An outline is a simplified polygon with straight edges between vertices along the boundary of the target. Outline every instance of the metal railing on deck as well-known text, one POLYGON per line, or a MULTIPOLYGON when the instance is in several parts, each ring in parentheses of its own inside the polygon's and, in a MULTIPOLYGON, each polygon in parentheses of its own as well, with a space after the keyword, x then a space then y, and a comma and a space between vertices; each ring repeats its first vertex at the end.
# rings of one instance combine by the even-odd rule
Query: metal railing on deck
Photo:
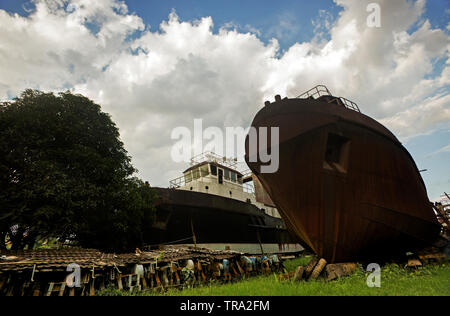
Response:
POLYGON ((185 177, 186 176, 182 176, 169 181, 169 186, 171 188, 179 188, 185 185, 186 184, 185 177))
MULTIPOLYGON (((169 183, 169 187, 175 189, 179 189, 179 188, 187 186, 189 183, 201 180, 203 177, 198 178, 187 181, 185 176, 181 176, 170 181, 169 183)), ((248 183, 243 183, 243 184, 231 182, 224 179, 224 183, 227 185, 235 186, 236 188, 241 190, 246 193, 253 194, 254 196, 255 192, 253 185, 252 185, 248 183)), ((212 179, 215 180, 215 178, 212 179)))
POLYGON ((328 95, 331 96, 331 94, 327 87, 323 85, 317 85, 317 86, 313 88, 298 96, 297 98, 305 99, 310 97, 317 98, 324 95, 328 95))
POLYGON ((347 108, 355 111, 360 112, 360 110, 357 104, 343 97, 339 97, 339 98, 347 108))
POLYGON ((349 100, 343 97, 334 97, 325 85, 318 85, 317 86, 313 88, 298 96, 297 98, 304 99, 311 98, 316 99, 323 96, 328 96, 332 97, 327 103, 331 103, 337 100, 337 103, 340 103, 348 109, 361 113, 361 112, 358 106, 355 102, 349 100))
POLYGON ((190 161, 190 165, 193 166, 203 162, 213 162, 218 163, 231 169, 236 169, 236 167, 238 163, 236 158, 230 158, 223 156, 221 156, 213 152, 205 152, 191 158, 190 161))

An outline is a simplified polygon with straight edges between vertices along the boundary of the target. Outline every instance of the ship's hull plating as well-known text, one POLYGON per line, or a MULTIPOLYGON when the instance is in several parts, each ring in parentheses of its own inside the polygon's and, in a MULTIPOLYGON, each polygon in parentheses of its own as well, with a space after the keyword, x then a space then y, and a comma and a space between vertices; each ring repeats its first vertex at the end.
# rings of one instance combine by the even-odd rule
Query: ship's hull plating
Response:
POLYGON ((148 233, 148 238, 152 244, 196 244, 203 247, 237 250, 245 252, 260 253, 262 245, 264 252, 285 252, 298 251, 302 249, 289 234, 282 220, 268 215, 250 203, 205 193, 182 190, 159 188, 154 188, 158 196, 156 207, 156 219, 155 223, 148 233))
POLYGON ((440 228, 428 199, 423 181, 413 160, 407 151, 387 129, 367 116, 340 106, 312 100, 296 99, 286 99, 267 106, 258 113, 253 122, 253 127, 280 127, 279 168, 276 173, 259 173, 261 164, 258 160, 252 163, 248 150, 248 138, 246 159, 249 166, 259 179, 275 203, 289 230, 320 256, 331 262, 341 262, 392 254, 428 245, 438 238, 440 228))

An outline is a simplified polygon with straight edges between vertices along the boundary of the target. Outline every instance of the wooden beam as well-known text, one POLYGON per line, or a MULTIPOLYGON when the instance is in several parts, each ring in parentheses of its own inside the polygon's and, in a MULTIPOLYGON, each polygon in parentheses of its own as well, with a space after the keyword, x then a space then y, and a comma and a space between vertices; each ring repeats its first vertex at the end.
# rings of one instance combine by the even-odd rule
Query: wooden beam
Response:
POLYGON ((191 229, 194 243, 194 247, 197 248, 197 242, 195 233, 194 229, 193 220, 192 217, 190 222, 191 226, 191 229))

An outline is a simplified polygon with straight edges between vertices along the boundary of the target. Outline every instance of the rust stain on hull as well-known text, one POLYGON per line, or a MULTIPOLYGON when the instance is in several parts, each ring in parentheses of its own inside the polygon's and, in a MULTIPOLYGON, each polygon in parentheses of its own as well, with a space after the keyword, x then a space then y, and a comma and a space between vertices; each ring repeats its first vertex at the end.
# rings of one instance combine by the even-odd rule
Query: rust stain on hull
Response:
MULTIPOLYGON (((347 261, 421 247, 433 242, 439 237, 440 227, 427 196, 425 185, 411 156, 392 133, 379 123, 367 116, 338 104, 328 103, 322 99, 284 99, 268 105, 256 115, 252 124, 256 129, 263 127, 279 127, 280 136, 279 147, 279 170, 274 173, 260 173, 261 161, 251 162, 247 136, 246 143, 246 161, 278 208, 289 230, 321 257, 331 263, 347 261)), ((270 133, 267 140, 270 144, 270 133)))

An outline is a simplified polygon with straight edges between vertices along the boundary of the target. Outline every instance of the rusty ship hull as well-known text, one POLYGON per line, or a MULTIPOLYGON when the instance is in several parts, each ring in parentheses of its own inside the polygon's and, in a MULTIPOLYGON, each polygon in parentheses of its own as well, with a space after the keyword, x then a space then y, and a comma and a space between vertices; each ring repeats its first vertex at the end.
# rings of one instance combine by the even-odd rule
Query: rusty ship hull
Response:
MULTIPOLYGON (((428 198, 425 186, 415 162, 408 152, 391 132, 372 118, 344 106, 340 100, 322 96, 318 98, 279 99, 273 103, 266 103, 253 120, 252 127, 279 127, 279 167, 276 173, 260 173, 261 161, 249 151, 248 135, 246 141, 246 161, 276 205, 288 229, 318 255, 330 262, 342 262, 397 254, 432 244, 439 236, 440 228, 428 198)), ((267 139, 270 145, 270 132, 267 139)))

